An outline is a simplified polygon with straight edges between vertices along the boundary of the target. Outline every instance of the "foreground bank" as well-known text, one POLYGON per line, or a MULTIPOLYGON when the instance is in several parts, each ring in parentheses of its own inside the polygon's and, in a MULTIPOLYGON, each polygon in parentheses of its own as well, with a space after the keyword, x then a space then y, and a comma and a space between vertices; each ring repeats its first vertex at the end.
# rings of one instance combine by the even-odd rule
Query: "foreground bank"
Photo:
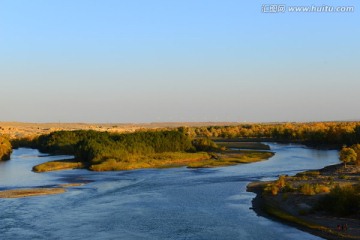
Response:
POLYGON ((299 173, 293 177, 285 176, 280 176, 278 180, 265 182, 255 182, 251 183, 247 186, 247 190, 258 194, 253 201, 253 209, 260 215, 277 219, 311 233, 329 239, 360 239, 360 200, 359 189, 360 167, 354 165, 346 167, 342 164, 325 167, 318 171, 310 171, 299 173))

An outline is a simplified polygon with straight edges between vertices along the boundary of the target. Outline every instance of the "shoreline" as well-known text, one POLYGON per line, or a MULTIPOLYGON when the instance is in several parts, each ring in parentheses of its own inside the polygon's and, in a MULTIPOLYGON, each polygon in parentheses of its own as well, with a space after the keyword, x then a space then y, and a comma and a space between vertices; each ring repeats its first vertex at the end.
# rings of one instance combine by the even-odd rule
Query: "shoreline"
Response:
MULTIPOLYGON (((279 194, 275 196, 265 194, 264 189, 266 185, 275 182, 273 181, 259 181, 255 182, 252 182, 247 185, 247 191, 255 193, 256 195, 252 202, 252 210, 254 210, 257 215, 283 223, 309 233, 323 238, 332 240, 343 239, 360 239, 360 220, 347 217, 338 217, 324 214, 321 212, 313 212, 310 208, 315 200, 318 199, 320 194, 312 196, 298 195, 294 196, 290 195, 286 195, 286 201, 284 194, 279 194), (337 225, 345 223, 349 225, 349 231, 341 231, 337 230, 337 225)), ((335 175, 337 170, 341 167, 341 163, 336 165, 331 165, 318 170, 321 172, 330 172, 335 175)))

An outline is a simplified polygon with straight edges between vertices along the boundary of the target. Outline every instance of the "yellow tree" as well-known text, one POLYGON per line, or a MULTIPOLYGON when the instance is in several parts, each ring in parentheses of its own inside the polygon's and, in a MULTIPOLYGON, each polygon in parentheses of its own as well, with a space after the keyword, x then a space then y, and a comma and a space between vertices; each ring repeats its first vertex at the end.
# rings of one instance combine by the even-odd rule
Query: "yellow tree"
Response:
POLYGON ((357 155, 353 148, 343 147, 341 151, 340 152, 340 159, 343 163, 344 161, 345 168, 347 163, 355 162, 357 159, 357 155))

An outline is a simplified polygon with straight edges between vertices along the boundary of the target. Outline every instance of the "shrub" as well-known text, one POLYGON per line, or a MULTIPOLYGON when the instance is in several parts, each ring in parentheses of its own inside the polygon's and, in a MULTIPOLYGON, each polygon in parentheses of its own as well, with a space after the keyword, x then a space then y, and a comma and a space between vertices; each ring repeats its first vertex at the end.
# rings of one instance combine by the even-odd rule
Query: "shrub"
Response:
POLYGON ((300 193, 304 194, 305 195, 313 195, 321 193, 326 193, 330 192, 330 188, 327 186, 320 184, 314 184, 304 183, 300 188, 300 193))
POLYGON ((194 139, 192 142, 193 146, 195 147, 196 151, 219 151, 220 149, 218 145, 209 138, 197 138, 199 139, 194 139))
POLYGON ((357 159, 357 154, 355 150, 351 148, 345 147, 343 147, 340 152, 339 155, 340 160, 343 162, 344 162, 345 168, 347 163, 355 163, 357 159))
POLYGON ((10 142, 7 137, 1 136, 0 137, 0 160, 9 160, 12 152, 12 146, 10 142))
POLYGON ((272 195, 277 195, 279 191, 279 187, 276 185, 272 185, 271 187, 271 191, 272 195))
POLYGON ((343 187, 337 186, 331 190, 329 194, 325 195, 324 197, 320 199, 316 206, 316 209, 321 210, 340 216, 346 216, 354 214, 360 214, 360 199, 359 188, 357 185, 356 187, 349 185, 351 186, 345 186, 343 187))
POLYGON ((282 190, 284 192, 295 192, 297 189, 290 184, 291 183, 286 183, 282 190))
POLYGON ((276 195, 278 194, 279 190, 278 186, 276 184, 272 183, 271 184, 267 184, 264 189, 264 193, 268 194, 272 193, 271 194, 275 196, 276 195))
POLYGON ((264 189, 265 193, 271 193, 272 195, 276 195, 281 191, 288 191, 286 190, 290 189, 290 184, 287 189, 286 187, 287 185, 286 181, 286 177, 284 175, 280 175, 278 179, 274 182, 266 185, 266 187, 264 189))
POLYGON ((307 183, 303 184, 300 188, 300 192, 305 195, 314 195, 315 193, 313 186, 307 183))
POLYGON ((339 180, 340 179, 346 180, 349 179, 349 176, 343 174, 339 176, 339 180))
POLYGON ((285 182, 286 179, 284 175, 280 175, 279 178, 276 183, 279 188, 283 188, 286 184, 286 180, 285 182))
POLYGON ((321 193, 329 193, 330 191, 330 187, 323 185, 319 184, 315 184, 317 185, 313 186, 314 190, 316 194, 321 193))

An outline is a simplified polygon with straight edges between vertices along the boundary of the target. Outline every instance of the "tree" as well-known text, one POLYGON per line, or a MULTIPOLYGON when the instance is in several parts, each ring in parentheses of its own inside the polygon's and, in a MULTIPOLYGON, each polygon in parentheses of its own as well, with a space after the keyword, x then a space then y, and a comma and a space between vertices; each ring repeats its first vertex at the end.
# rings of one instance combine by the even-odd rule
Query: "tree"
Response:
POLYGON ((341 151, 340 152, 340 159, 343 163, 344 161, 345 168, 347 163, 355 162, 357 159, 357 155, 353 148, 343 147, 341 151))
POLYGON ((360 144, 355 144, 350 147, 356 152, 357 156, 357 158, 355 162, 356 165, 360 165, 360 144))
POLYGON ((0 136, 0 161, 3 160, 9 160, 12 152, 12 146, 10 142, 6 137, 0 136))

